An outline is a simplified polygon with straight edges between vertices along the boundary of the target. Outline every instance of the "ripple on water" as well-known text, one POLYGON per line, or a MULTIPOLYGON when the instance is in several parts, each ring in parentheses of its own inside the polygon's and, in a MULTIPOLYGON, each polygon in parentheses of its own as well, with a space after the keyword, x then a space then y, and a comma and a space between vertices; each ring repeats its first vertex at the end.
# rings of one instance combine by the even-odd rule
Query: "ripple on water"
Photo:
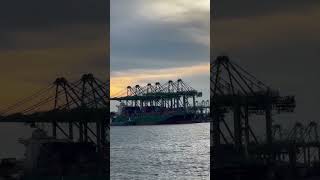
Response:
POLYGON ((149 126, 135 126, 113 127, 111 129, 111 179, 145 179, 149 180, 156 179, 190 179, 194 180, 201 179, 209 179, 209 163, 210 150, 209 123, 203 123, 201 124, 171 125, 149 126))

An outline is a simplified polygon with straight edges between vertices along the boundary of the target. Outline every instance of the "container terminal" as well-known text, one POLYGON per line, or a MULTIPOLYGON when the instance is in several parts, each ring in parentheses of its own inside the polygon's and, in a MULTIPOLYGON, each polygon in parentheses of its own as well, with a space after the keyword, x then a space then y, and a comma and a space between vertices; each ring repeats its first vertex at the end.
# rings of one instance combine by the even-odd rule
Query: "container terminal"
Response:
POLYGON ((246 180, 251 179, 320 179, 320 145, 318 133, 318 123, 313 121, 307 123, 299 122, 293 122, 294 126, 290 127, 283 122, 275 123, 273 118, 278 114, 289 113, 293 113, 296 106, 295 96, 288 95, 283 97, 278 90, 275 90, 260 81, 246 70, 234 62, 227 56, 218 56, 211 64, 211 75, 210 79, 211 83, 210 111, 211 141, 210 147, 211 155, 211 177, 214 179, 242 179, 246 180), (264 125, 262 129, 255 129, 259 123, 264 125))
POLYGON ((11 158, 5 158, 0 161, 0 179, 15 179, 19 180, 36 179, 108 179, 110 171, 109 166, 109 97, 109 83, 102 82, 91 74, 84 74, 81 79, 75 82, 70 82, 63 78, 57 78, 54 83, 30 96, 23 99, 11 106, 1 111, 0 123, 20 123, 28 125, 34 129, 30 138, 20 139, 17 141, 25 146, 25 157, 21 159, 11 158))
POLYGON ((145 86, 136 85, 134 86, 129 86, 124 90, 120 91, 110 98, 110 100, 119 101, 118 112, 111 114, 111 125, 117 126, 130 125, 148 125, 171 124, 178 124, 193 123, 208 122, 209 118, 209 100, 203 100, 199 101, 196 99, 202 97, 202 93, 196 90, 187 84, 180 78, 176 81, 169 80, 167 83, 161 84, 159 81, 153 84, 149 83, 145 86))

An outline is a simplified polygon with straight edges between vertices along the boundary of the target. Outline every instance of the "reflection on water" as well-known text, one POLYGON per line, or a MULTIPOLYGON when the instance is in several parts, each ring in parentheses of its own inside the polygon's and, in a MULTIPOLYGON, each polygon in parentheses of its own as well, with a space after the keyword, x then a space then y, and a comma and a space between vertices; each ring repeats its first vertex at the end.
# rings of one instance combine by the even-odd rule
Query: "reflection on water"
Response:
POLYGON ((173 125, 143 126, 133 126, 111 127, 111 179, 137 179, 141 180, 158 179, 190 179, 194 180, 201 179, 209 179, 210 138, 209 133, 209 123, 203 123, 199 124, 173 125))

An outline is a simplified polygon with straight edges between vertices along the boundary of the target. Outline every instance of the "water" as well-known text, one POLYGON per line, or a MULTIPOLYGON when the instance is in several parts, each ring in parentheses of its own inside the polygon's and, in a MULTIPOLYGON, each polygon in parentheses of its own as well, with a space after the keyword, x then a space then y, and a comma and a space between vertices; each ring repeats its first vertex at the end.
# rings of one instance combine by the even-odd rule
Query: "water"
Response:
POLYGON ((209 123, 203 123, 199 124, 173 125, 141 126, 133 126, 111 127, 111 179, 149 180, 158 179, 188 179, 192 180, 205 179, 209 179, 210 155, 210 150, 209 123))

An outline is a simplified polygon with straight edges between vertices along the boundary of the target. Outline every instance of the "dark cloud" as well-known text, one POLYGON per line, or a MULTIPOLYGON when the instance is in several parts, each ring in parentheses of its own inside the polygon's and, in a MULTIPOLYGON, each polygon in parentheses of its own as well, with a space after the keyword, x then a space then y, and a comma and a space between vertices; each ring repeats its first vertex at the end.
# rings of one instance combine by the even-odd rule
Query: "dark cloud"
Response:
POLYGON ((16 0, 2 2, 0 8, 0 52, 2 73, 9 77, 18 78, 11 80, 12 84, 17 83, 19 74, 7 69, 18 69, 21 74, 29 74, 24 78, 35 79, 31 76, 42 78, 42 80, 36 80, 44 83, 45 79, 60 74, 71 74, 80 72, 97 71, 103 71, 107 73, 109 70, 109 62, 107 57, 109 53, 109 26, 110 22, 109 13, 109 1, 101 0, 90 1, 84 0, 62 0, 48 1, 32 0, 28 1, 16 0), (27 72, 26 68, 32 69, 33 74, 27 72), (103 66, 106 69, 102 70, 103 66))
POLYGON ((39 28, 43 28, 55 26, 59 26, 63 24, 105 24, 107 21, 106 17, 108 12, 107 9, 108 1, 104 0, 96 0, 92 1, 84 0, 51 0, 47 1, 37 0, 30 0, 26 1, 20 0, 11 0, 9 1, 2 1, 0 8, 0 16, 1 28, 2 30, 7 29, 11 30, 14 29, 20 29, 24 28, 28 29, 39 28))
POLYGON ((91 41, 100 38, 100 39, 109 40, 107 36, 110 22, 109 13, 109 1, 101 0, 88 1, 86 0, 61 0, 49 1, 33 0, 27 1, 19 0, 3 1, 0 7, 0 51, 6 51, 12 49, 17 50, 21 50, 51 47, 61 48, 69 45, 74 46, 75 42, 84 41, 91 41))
POLYGON ((308 0, 304 1, 298 0, 280 0, 282 1, 274 0, 263 1, 249 0, 236 1, 232 0, 222 0, 224 1, 216 0, 211 0, 211 9, 213 10, 214 16, 213 18, 236 18, 243 17, 258 16, 272 14, 279 12, 291 11, 296 12, 303 12, 307 11, 310 7, 319 5, 320 3, 318 0, 308 0))

